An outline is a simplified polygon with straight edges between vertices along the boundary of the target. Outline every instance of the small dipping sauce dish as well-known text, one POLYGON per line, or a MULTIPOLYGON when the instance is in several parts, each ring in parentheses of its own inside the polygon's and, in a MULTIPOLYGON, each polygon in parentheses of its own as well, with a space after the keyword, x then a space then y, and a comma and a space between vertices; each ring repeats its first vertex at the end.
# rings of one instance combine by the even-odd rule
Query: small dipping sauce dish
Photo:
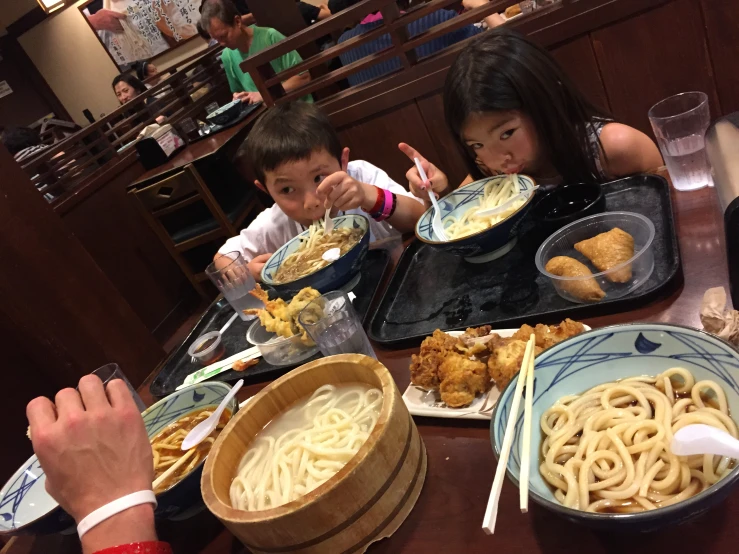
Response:
POLYGON ((202 335, 196 339, 188 349, 188 354, 197 362, 204 366, 209 365, 219 360, 225 353, 225 345, 223 344, 221 335, 219 331, 212 331, 202 335))

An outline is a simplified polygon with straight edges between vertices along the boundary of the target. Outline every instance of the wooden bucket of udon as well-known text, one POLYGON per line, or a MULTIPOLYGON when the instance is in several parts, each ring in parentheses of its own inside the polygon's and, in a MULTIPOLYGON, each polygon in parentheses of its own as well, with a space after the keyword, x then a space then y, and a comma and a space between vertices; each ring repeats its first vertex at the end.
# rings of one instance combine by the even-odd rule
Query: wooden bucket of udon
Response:
POLYGON ((391 535, 403 522, 415 504, 424 482, 426 470, 426 450, 417 429, 388 370, 379 362, 363 355, 347 354, 323 358, 299 367, 269 385, 233 417, 215 443, 206 462, 201 481, 202 494, 207 507, 253 553, 337 553, 364 552, 371 543, 391 535), (382 389, 384 397, 378 421, 366 442, 352 459, 331 479, 303 497, 274 509, 250 512, 232 509, 228 492, 240 461, 257 433, 269 422, 297 401, 306 397, 325 384, 338 384, 363 383, 382 389))

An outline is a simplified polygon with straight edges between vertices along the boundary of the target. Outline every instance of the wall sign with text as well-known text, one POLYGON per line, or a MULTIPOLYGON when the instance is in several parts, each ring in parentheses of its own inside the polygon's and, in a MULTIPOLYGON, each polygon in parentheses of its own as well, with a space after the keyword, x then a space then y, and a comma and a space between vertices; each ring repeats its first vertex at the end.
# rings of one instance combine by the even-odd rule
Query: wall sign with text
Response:
POLYGON ((202 0, 93 0, 78 7, 115 63, 119 67, 141 60, 149 60, 183 43, 198 34, 196 25, 200 18, 199 9, 202 0))

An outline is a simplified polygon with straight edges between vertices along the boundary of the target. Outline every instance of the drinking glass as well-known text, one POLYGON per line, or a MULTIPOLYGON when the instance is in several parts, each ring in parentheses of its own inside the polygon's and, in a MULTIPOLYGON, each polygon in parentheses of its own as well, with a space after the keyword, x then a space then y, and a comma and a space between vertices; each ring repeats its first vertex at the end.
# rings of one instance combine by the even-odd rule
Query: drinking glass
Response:
POLYGON ((648 115, 661 152, 676 190, 683 191, 695 190, 712 184, 711 170, 706 155, 704 136, 710 122, 710 115, 707 95, 702 92, 687 92, 672 96, 659 102, 650 108, 648 115))
POLYGON ((97 375, 102 381, 105 388, 111 380, 120 379, 125 383, 131 393, 136 404, 140 412, 143 412, 146 408, 146 406, 134 387, 131 384, 124 374, 116 363, 109 363, 93 371, 92 374, 97 375))
POLYGON ((213 102, 205 106, 205 110, 208 115, 219 109, 219 105, 218 102, 213 102))
POLYGON ((348 296, 343 291, 334 291, 325 294, 314 300, 304 308, 299 317, 299 321, 317 345, 324 356, 351 353, 363 354, 377 359, 360 320, 354 309, 348 296))
POLYGON ((249 293, 254 289, 256 284, 248 269, 247 264, 239 252, 230 252, 222 255, 209 265, 205 272, 243 321, 253 320, 256 316, 244 314, 244 309, 257 309, 264 308, 264 304, 249 293))
POLYGON ((199 130, 197 125, 193 119, 188 117, 181 120, 175 125, 183 136, 189 141, 191 141, 199 137, 199 130))

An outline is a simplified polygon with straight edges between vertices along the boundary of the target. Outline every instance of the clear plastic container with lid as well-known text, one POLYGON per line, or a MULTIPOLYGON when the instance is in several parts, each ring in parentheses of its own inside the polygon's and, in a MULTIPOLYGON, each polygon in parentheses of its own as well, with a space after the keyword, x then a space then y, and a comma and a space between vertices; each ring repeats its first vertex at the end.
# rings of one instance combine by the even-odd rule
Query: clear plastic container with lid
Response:
POLYGON ((655 227, 651 220, 643 215, 630 212, 608 212, 587 217, 571 223, 553 234, 544 241, 536 253, 535 262, 539 271, 551 280, 558 294, 567 300, 578 303, 593 303, 617 299, 630 293, 645 283, 652 273, 654 268, 653 244, 655 235, 655 227), (605 271, 599 271, 592 262, 575 248, 575 244, 612 230, 617 227, 633 237, 634 244, 633 257, 605 271), (558 256, 565 256, 574 259, 588 267, 593 275, 567 277, 556 275, 546 270, 547 262, 558 256), (581 291, 593 289, 593 278, 604 294, 599 298, 585 298, 581 291), (630 275, 627 279, 620 278, 623 274, 630 275))

